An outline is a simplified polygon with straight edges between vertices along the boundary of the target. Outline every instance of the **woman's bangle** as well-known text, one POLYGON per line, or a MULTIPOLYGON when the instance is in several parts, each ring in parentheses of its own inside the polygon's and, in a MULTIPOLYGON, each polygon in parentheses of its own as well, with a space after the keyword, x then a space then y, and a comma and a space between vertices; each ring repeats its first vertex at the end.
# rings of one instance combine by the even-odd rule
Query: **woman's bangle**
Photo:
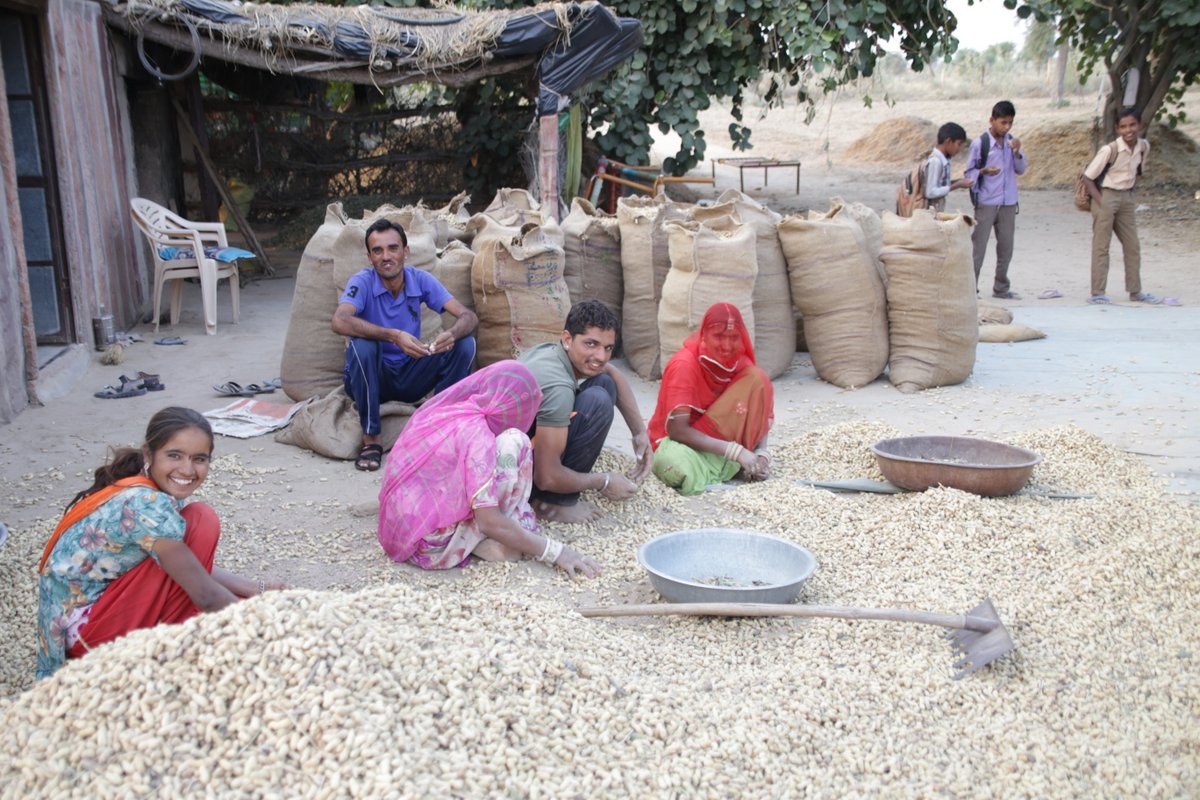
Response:
POLYGON ((257 578, 258 590, 258 594, 261 595, 265 593, 266 584, 265 583, 265 579, 261 577, 257 578))
POLYGON ((606 491, 609 486, 611 479, 611 473, 607 471, 603 473, 604 477, 604 481, 602 486, 599 491, 602 495, 606 491))
POLYGON ((726 444, 724 455, 725 460, 730 461, 737 461, 741 454, 745 448, 739 443, 735 441, 731 441, 726 444))
POLYGON ((550 564, 554 564, 562 552, 564 546, 562 542, 546 537, 546 543, 543 551, 537 560, 550 564))

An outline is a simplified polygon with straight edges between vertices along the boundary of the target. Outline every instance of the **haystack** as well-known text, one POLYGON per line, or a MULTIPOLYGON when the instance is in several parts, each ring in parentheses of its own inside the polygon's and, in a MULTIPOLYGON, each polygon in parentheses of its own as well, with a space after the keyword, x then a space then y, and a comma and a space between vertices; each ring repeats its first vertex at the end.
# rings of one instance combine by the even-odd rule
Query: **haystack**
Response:
MULTIPOLYGON (((1030 164, 1020 183, 1021 188, 1046 188, 1071 186, 1095 153, 1090 126, 1079 122, 1050 124, 1032 129, 1022 137, 1023 148, 1029 153, 1030 164)), ((1148 137, 1152 148, 1140 186, 1161 187, 1175 185, 1194 187, 1200 185, 1200 147, 1186 134, 1154 122, 1150 127, 1148 137)), ((1112 141, 1112 136, 1101 141, 1112 141)))
POLYGON ((938 125, 928 120, 913 116, 905 116, 884 121, 875 127, 869 134, 854 141, 847 149, 843 157, 843 163, 911 163, 927 154, 936 143, 938 125))

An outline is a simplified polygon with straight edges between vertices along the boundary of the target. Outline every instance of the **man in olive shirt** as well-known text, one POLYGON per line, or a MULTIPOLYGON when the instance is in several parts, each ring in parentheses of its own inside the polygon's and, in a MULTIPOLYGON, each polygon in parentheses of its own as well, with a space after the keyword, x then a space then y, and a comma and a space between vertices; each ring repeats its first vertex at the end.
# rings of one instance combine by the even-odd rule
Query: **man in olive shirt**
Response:
POLYGON ((560 341, 538 345, 521 356, 520 361, 533 373, 543 393, 534 429, 534 471, 531 504, 540 518, 571 523, 587 522, 601 515, 593 504, 578 502, 581 491, 596 490, 609 500, 622 501, 636 494, 639 482, 651 472, 653 457, 646 426, 639 412, 631 388, 625 377, 609 363, 619 331, 619 321, 614 313, 596 299, 576 303, 569 311, 560 341), (614 418, 614 409, 620 411, 633 435, 633 449, 638 462, 630 474, 591 471, 600 454, 614 418))

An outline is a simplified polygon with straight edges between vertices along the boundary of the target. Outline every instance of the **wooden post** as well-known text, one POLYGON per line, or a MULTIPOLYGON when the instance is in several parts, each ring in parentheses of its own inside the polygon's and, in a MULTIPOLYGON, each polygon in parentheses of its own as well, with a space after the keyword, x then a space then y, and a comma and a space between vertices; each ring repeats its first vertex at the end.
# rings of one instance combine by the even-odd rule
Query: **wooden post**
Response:
MULTIPOLYGON (((203 99, 198 74, 194 74, 186 83, 186 90, 189 110, 191 117, 190 123, 194 134, 194 155, 197 168, 196 173, 201 199, 201 218, 206 219, 217 219, 220 202, 217 195, 218 190, 211 179, 201 166, 202 153, 207 153, 208 141, 203 109, 203 99)), ((180 216, 186 216, 185 212, 180 216)))
POLYGON ((543 213, 548 214, 559 222, 559 199, 560 193, 558 176, 558 114, 540 116, 539 138, 539 187, 543 213))

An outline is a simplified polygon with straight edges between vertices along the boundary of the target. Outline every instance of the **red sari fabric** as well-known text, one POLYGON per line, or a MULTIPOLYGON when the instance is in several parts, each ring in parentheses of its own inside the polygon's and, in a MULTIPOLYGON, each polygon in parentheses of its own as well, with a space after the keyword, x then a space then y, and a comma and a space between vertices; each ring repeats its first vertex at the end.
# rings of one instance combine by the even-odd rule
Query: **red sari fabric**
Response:
POLYGON ((751 450, 763 440, 773 421, 773 388, 765 372, 758 368, 749 332, 738 309, 730 303, 717 303, 707 311, 699 329, 685 340, 682 347, 670 360, 665 368, 655 411, 648 426, 652 446, 657 449, 659 442, 667 436, 668 418, 685 410, 689 411, 692 426, 715 438, 737 441, 751 450), (739 386, 737 402, 716 403, 734 385, 739 386), (730 353, 723 353, 720 339, 735 333, 736 342, 730 353))
MULTIPOLYGON (((80 639, 66 652, 69 658, 81 658, 89 649, 121 637, 134 630, 162 624, 180 623, 201 612, 183 588, 152 558, 146 558, 143 562, 111 583, 92 607, 87 622, 80 630, 80 639)), ((183 542, 196 556, 207 572, 211 573, 220 534, 220 521, 215 511, 206 503, 194 502, 183 507, 180 512, 186 524, 183 542)))

